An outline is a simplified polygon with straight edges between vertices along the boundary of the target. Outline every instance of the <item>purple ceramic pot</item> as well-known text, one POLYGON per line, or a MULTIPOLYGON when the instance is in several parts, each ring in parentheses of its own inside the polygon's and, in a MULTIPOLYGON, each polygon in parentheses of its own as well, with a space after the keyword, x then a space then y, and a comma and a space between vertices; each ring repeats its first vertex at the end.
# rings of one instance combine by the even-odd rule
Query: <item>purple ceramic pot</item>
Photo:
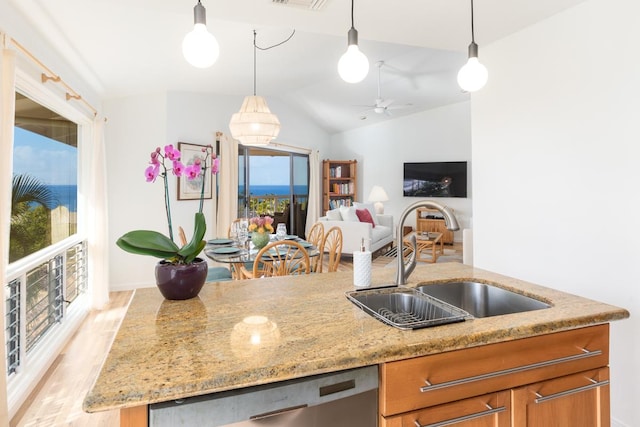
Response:
POLYGON ((164 260, 156 264, 155 271, 156 281, 158 288, 163 296, 167 299, 172 300, 184 300, 196 297, 199 293, 205 283, 208 271, 208 266, 207 262, 200 258, 196 258, 193 263, 187 265, 183 264, 172 264, 164 260))

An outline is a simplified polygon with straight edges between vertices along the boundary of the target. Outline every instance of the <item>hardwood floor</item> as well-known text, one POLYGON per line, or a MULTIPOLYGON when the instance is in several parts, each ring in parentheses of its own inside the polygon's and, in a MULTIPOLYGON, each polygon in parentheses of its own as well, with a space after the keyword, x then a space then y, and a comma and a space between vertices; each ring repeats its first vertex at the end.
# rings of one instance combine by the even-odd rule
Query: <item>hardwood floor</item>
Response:
MULTIPOLYGON (((82 401, 94 381, 127 309, 133 292, 112 292, 110 296, 110 302, 104 310, 90 312, 78 331, 67 345, 38 387, 11 422, 10 427, 33 427, 76 426, 119 427, 119 411, 111 411, 89 414, 82 411, 82 401)), ((384 268, 396 258, 381 256, 375 256, 373 260, 373 268, 384 268)), ((351 271, 353 266, 350 258, 342 258, 338 271, 351 271)), ((451 246, 447 245, 446 249, 461 255, 462 251, 461 245, 455 244, 451 246)))
POLYGON ((82 402, 98 373, 109 348, 124 316, 133 292, 115 292, 110 294, 109 305, 100 311, 92 311, 87 317, 80 328, 66 346, 37 388, 12 420, 10 426, 23 427, 48 426, 68 426, 119 427, 119 411, 111 411, 89 414, 82 411, 82 402))

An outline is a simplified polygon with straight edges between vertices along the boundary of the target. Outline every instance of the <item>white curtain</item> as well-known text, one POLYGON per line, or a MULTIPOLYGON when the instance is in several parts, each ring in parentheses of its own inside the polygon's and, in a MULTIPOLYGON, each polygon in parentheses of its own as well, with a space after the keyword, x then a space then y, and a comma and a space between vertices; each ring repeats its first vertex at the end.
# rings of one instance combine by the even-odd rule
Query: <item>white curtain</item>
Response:
POLYGON ((99 116, 94 119, 91 146, 91 175, 88 196, 87 222, 88 226, 88 269, 92 292, 92 307, 96 309, 102 308, 109 302, 109 274, 108 237, 106 159, 104 133, 105 119, 99 116))
POLYGON ((307 209, 307 214, 305 230, 305 235, 308 235, 310 229, 319 218, 320 203, 319 198, 321 193, 320 190, 320 156, 318 150, 313 150, 309 155, 309 174, 310 178, 309 187, 309 197, 307 209))
POLYGON ((220 168, 218 176, 219 189, 216 224, 216 232, 218 237, 226 237, 232 221, 237 217, 238 205, 238 142, 224 134, 220 135, 220 168))
MULTIPOLYGON (((12 170, 15 105, 15 52, 3 48, 0 60, 0 154, 0 204, 0 275, 3 289, 6 283, 6 271, 8 263, 12 177, 12 170)), ((6 379, 6 356, 4 339, 0 345, 0 425, 9 425, 6 379)), ((3 338, 5 329, 5 304, 3 300, 0 306, 0 328, 3 338)), ((3 291, 0 295, 4 295, 3 291)))

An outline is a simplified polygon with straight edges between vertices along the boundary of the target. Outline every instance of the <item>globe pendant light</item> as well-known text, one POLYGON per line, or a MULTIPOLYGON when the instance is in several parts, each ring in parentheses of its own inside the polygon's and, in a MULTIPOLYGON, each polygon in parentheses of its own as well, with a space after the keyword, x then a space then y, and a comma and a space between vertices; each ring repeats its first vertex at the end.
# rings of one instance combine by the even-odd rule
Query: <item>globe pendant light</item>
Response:
POLYGON ((182 49, 185 59, 193 66, 199 68, 207 68, 213 65, 216 61, 219 55, 219 46, 217 41, 213 35, 207 31, 206 24, 206 10, 199 0, 194 9, 194 29, 185 36, 182 43, 182 49))
POLYGON ((254 91, 253 96, 246 96, 238 113, 233 114, 229 126, 233 138, 240 141, 244 145, 268 145, 272 140, 276 138, 280 130, 280 123, 276 115, 271 113, 264 98, 256 95, 256 32, 254 29, 254 91))
POLYGON ((349 83, 357 83, 363 80, 369 72, 369 63, 367 57, 358 49, 358 33, 354 26, 354 0, 352 0, 351 15, 351 27, 348 33, 348 49, 341 57, 338 63, 338 73, 343 80, 349 83))
POLYGON ((475 42, 474 35, 473 0, 471 0, 471 23, 472 41, 468 49, 468 61, 459 71, 457 77, 458 84, 464 91, 473 92, 482 88, 486 84, 488 77, 488 72, 485 66, 478 61, 478 46, 475 42))

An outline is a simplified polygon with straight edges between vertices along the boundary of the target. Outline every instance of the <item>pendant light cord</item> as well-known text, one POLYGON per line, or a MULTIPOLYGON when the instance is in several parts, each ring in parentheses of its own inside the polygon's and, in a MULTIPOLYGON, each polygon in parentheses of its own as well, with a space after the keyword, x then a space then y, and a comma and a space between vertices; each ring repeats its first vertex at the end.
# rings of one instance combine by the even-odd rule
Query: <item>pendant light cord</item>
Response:
POLYGON ((257 66, 256 68, 257 49, 265 51, 281 45, 289 41, 293 37, 295 33, 295 28, 292 32, 287 39, 283 40, 283 41, 268 47, 261 47, 257 45, 256 39, 257 33, 255 29, 253 31, 254 60, 254 79, 253 84, 254 88, 253 95, 256 96, 256 89, 257 83, 256 85, 257 66))
POLYGON ((473 0, 471 0, 471 21, 472 39, 472 43, 475 43, 474 34, 474 9, 473 0))
POLYGON ((256 65, 256 51, 257 47, 256 42, 256 32, 257 31, 253 30, 253 37, 254 35, 253 43, 254 47, 253 51, 254 55, 254 79, 253 84, 254 88, 253 95, 256 96, 256 76, 257 72, 256 65))
POLYGON ((351 28, 354 28, 354 0, 352 0, 351 9, 351 28))

